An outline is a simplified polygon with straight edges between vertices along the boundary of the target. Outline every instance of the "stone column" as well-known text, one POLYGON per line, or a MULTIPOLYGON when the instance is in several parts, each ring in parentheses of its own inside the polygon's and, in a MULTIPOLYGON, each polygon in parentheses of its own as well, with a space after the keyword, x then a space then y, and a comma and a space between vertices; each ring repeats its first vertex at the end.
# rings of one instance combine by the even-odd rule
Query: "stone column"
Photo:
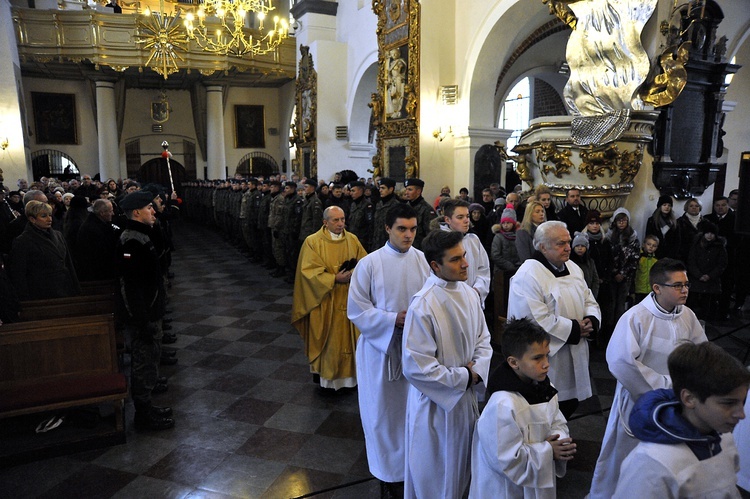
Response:
POLYGON ((208 179, 226 179, 226 159, 224 129, 223 102, 222 86, 207 86, 207 155, 208 179))
MULTIPOLYGON (((105 183, 108 178, 120 178, 119 147, 117 135, 116 110, 114 87, 114 83, 106 81, 96 81, 96 91, 99 171, 101 181, 105 183)), ((82 174, 91 172, 81 171, 82 174)))

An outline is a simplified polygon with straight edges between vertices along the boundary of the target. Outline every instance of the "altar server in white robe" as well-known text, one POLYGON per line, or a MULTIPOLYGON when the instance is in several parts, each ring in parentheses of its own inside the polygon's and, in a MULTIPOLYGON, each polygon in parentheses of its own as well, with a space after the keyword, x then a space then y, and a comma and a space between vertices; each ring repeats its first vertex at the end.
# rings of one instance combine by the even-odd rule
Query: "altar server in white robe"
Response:
POLYGON ((536 250, 530 259, 526 260, 511 279, 509 292, 508 317, 520 318, 525 317, 534 321, 551 335, 549 378, 558 391, 560 409, 567 420, 576 409, 579 401, 593 396, 589 374, 589 349, 586 339, 597 331, 601 320, 601 313, 595 298, 586 284, 582 271, 574 262, 569 261, 571 249, 571 238, 565 223, 558 221, 550 221, 539 225, 534 235, 534 246, 536 250))
POLYGON ((356 352, 359 405, 370 472, 381 481, 381 496, 396 497, 403 495, 404 468, 404 445, 406 406, 409 385, 401 371, 402 338, 406 311, 412 296, 420 290, 430 274, 430 269, 422 251, 412 247, 418 225, 416 212, 410 205, 398 203, 386 213, 385 228, 389 238, 384 246, 362 259, 355 268, 349 290, 347 310, 349 319, 361 330, 356 352))
POLYGON ((693 312, 685 305, 688 295, 688 278, 685 265, 678 260, 664 258, 654 264, 649 275, 652 292, 646 298, 623 314, 617 324, 608 345, 606 356, 609 369, 617 380, 616 390, 592 483, 590 498, 609 499, 614 495, 622 464, 639 442, 632 434, 628 422, 633 405, 644 394, 652 390, 673 387, 667 364, 668 355, 680 344, 685 342, 700 343, 707 341, 704 330, 693 312))
POLYGON ((492 352, 489 335, 478 294, 466 284, 468 264, 462 244, 463 234, 437 230, 430 233, 422 242, 422 249, 433 273, 412 300, 406 315, 403 342, 403 373, 411 385, 409 389, 406 416, 405 465, 405 498, 460 498, 466 493, 469 485, 471 440, 478 413, 475 385, 482 383, 486 386, 492 352))
POLYGON ((444 222, 440 225, 442 230, 459 232, 464 235, 462 243, 465 251, 468 264, 466 284, 473 288, 479 295, 483 309, 490 288, 491 278, 489 258, 486 251, 477 235, 469 232, 470 224, 469 203, 459 199, 448 199, 442 206, 444 222))

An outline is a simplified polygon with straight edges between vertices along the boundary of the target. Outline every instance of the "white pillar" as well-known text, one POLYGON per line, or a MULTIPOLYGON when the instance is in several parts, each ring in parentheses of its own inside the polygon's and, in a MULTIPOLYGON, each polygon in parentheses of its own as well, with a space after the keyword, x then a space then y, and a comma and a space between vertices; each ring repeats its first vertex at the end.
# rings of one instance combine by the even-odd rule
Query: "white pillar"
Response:
POLYGON ((226 179, 226 156, 224 134, 223 99, 222 90, 221 86, 207 86, 207 153, 208 179, 226 179))
POLYGON ((120 178, 119 149, 117 134, 116 109, 115 102, 114 82, 96 81, 96 94, 97 116, 99 173, 102 183, 111 178, 120 178))
POLYGON ((5 179, 4 184, 11 189, 15 189, 17 179, 22 178, 32 181, 32 174, 29 150, 26 146, 24 125, 28 125, 22 115, 25 109, 28 117, 32 117, 32 111, 30 103, 23 107, 19 99, 22 93, 21 82, 21 72, 15 38, 13 18, 8 0, 0 0, 0 143, 7 141, 8 145, 5 150, 0 149, 0 169, 3 170, 5 179))
MULTIPOLYGON (((472 194, 474 187, 474 174, 475 172, 474 161, 476 154, 482 145, 492 144, 496 141, 500 141, 505 145, 513 131, 509 130, 493 128, 469 127, 464 133, 457 132, 454 141, 454 172, 453 184, 457 192, 460 187, 467 186, 472 194)), ((505 169, 503 168, 501 172, 501 178, 496 180, 502 185, 505 185, 505 169)))

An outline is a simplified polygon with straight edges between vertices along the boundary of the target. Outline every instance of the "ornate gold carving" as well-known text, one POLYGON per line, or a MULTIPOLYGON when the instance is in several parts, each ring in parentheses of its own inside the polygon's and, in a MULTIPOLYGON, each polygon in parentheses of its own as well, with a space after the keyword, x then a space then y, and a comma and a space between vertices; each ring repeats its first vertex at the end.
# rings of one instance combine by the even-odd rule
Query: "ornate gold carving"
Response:
POLYGON ((534 149, 530 146, 525 144, 519 144, 512 149, 512 151, 518 154, 514 156, 507 155, 504 144, 503 146, 498 140, 495 145, 500 151, 501 156, 515 162, 516 164, 515 169, 519 176, 521 181, 526 182, 532 188, 534 188, 534 179, 533 174, 529 165, 527 155, 531 153, 534 149))
POLYGON ((656 107, 664 106, 670 104, 675 101, 684 88, 687 82, 687 72, 684 66, 687 62, 689 58, 689 50, 692 43, 688 41, 681 44, 675 54, 675 47, 670 47, 659 57, 659 62, 663 72, 654 77, 654 81, 650 84, 643 87, 640 92, 640 96, 643 101, 656 107))
POLYGON ((304 160, 305 156, 309 156, 309 171, 295 171, 300 175, 317 177, 317 137, 316 133, 317 115, 317 73, 309 50, 309 46, 301 45, 299 67, 295 90, 296 112, 290 142, 297 146, 296 158, 298 168, 303 169, 306 164, 304 160))
POLYGON ((620 183, 632 182, 641 167, 643 158, 643 146, 639 143, 633 151, 624 151, 619 160, 621 174, 620 183))
POLYGON ((562 178, 564 174, 568 174, 574 165, 570 159, 572 152, 568 149, 558 149, 555 143, 551 142, 544 142, 539 145, 537 153, 538 161, 546 164, 541 165, 541 169, 545 174, 552 171, 557 178, 562 178), (546 163, 551 161, 552 165, 546 163))
POLYGON ((370 103, 374 115, 373 124, 377 134, 376 155, 373 159, 373 172, 382 175, 392 175, 391 158, 387 150, 390 144, 398 143, 408 148, 403 166, 405 177, 419 176, 419 80, 420 50, 419 41, 420 19, 420 5, 418 0, 372 0, 372 9, 378 18, 377 30, 378 44, 378 62, 377 91, 370 103))
POLYGON ((555 15, 572 29, 576 30, 577 18, 565 1, 561 0, 542 0, 542 4, 548 4, 550 14, 555 15))
POLYGON ((111 65, 108 66, 113 69, 115 71, 122 72, 126 71, 129 67, 130 66, 111 65))
POLYGON ((598 177, 604 177, 605 171, 609 171, 610 178, 616 173, 617 165, 621 156, 617 144, 611 143, 607 147, 597 149, 593 148, 580 150, 579 154, 582 161, 579 167, 579 171, 586 174, 589 179, 594 180, 598 177))
POLYGON ((206 76, 210 76, 214 74, 217 70, 215 69, 200 69, 199 72, 201 75, 206 76))

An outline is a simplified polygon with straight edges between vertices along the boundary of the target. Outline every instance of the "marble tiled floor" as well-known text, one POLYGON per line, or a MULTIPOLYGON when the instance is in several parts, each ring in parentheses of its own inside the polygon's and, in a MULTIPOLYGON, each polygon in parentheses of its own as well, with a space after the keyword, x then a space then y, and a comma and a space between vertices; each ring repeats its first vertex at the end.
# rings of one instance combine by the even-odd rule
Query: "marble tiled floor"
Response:
MULTIPOLYGON (((128 428, 127 444, 55 458, 0 470, 0 497, 155 498, 207 497, 276 498, 308 497, 323 498, 378 498, 380 488, 368 471, 355 389, 334 395, 323 394, 312 382, 300 338, 288 322, 293 288, 279 279, 270 278, 266 270, 250 263, 215 231, 185 222, 175 228, 177 251, 174 255, 171 303, 174 330, 178 335, 178 365, 161 369, 170 379, 169 391, 154 398, 155 404, 173 406, 177 425, 171 430, 143 434, 128 428)), ((580 446, 576 459, 569 464, 567 476, 558 481, 559 498, 581 498, 587 493, 615 384, 606 368, 603 352, 593 350, 591 368, 597 396, 585 402, 570 422, 571 434, 580 446)))

